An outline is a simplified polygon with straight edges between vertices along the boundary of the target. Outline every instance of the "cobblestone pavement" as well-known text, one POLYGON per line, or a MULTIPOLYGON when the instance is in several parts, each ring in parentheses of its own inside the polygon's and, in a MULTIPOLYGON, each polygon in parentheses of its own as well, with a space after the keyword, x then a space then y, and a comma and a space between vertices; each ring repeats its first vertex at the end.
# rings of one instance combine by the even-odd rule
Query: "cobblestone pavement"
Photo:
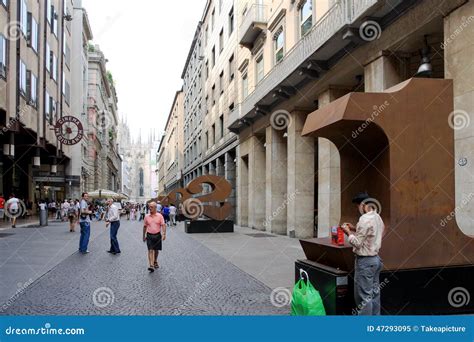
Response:
POLYGON ((177 228, 170 229, 159 259, 161 267, 150 275, 147 270, 146 247, 141 238, 142 225, 137 222, 122 221, 119 236, 122 254, 117 256, 109 255, 106 251, 109 246, 108 232, 104 228, 103 223, 93 223, 93 229, 97 230, 104 229, 104 233, 97 236, 89 246, 91 253, 87 255, 75 253, 67 258, 53 269, 29 286, 5 307, 0 307, 1 314, 14 315, 284 315, 289 313, 289 306, 277 307, 272 305, 271 296, 272 290, 259 281, 252 277, 190 237, 177 228))

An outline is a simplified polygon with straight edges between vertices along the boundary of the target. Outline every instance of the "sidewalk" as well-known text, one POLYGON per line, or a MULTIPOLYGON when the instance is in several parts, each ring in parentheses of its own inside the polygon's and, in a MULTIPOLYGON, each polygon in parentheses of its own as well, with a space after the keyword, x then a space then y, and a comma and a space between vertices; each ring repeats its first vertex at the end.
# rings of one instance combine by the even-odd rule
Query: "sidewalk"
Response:
MULTIPOLYGON (((37 215, 31 215, 33 216, 29 216, 25 219, 18 218, 16 223, 16 227, 19 228, 23 228, 33 226, 39 226, 39 216, 37 215)), ((12 224, 10 220, 10 219, 6 220, 0 220, 0 230, 11 229, 12 224)))
MULTIPOLYGON (((306 259, 298 239, 273 234, 244 227, 234 226, 234 233, 221 233, 187 234, 244 271, 273 289, 280 287, 284 287, 292 289, 294 285, 294 262, 298 259, 306 259)), ((184 225, 175 226, 170 229, 182 229, 184 232, 184 225)))

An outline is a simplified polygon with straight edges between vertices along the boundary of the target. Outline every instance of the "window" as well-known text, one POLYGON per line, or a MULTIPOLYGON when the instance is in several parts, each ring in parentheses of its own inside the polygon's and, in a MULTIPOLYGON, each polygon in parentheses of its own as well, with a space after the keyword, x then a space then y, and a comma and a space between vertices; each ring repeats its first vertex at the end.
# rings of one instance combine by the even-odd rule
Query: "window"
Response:
POLYGON ((50 72, 51 68, 51 52, 49 43, 46 43, 46 56, 45 63, 47 71, 50 72))
POLYGON ((209 134, 207 131, 205 134, 205 148, 206 150, 209 149, 209 134))
POLYGON ((207 46, 208 40, 208 27, 207 24, 205 28, 204 41, 204 46, 207 46))
POLYGON ((8 8, 8 0, 2 0, 1 3, 5 8, 8 8))
POLYGON ((234 8, 232 7, 231 11, 229 12, 228 19, 229 30, 229 35, 230 37, 233 32, 234 28, 234 8))
POLYGON ((224 33, 223 29, 222 29, 219 34, 219 40, 220 54, 223 50, 224 46, 224 33))
POLYGON ((275 64, 279 62, 283 59, 284 55, 284 34, 282 29, 281 29, 275 34, 274 38, 274 42, 275 60, 275 64))
POLYGON ((24 96, 26 97, 27 93, 27 70, 26 65, 21 59, 20 64, 20 93, 24 96))
POLYGON ((46 13, 47 21, 51 26, 52 20, 51 3, 51 0, 46 0, 46 13))
POLYGON ((50 53, 51 57, 50 59, 51 63, 50 77, 55 81, 57 81, 58 72, 57 63, 57 57, 53 54, 55 53, 51 51, 50 53))
POLYGON ((205 66, 205 78, 206 82, 209 76, 209 63, 210 62, 206 61, 205 66))
POLYGON ((215 29, 214 28, 215 18, 215 9, 213 9, 211 16, 211 30, 215 29))
POLYGON ((224 137, 224 115, 222 114, 219 119, 220 125, 220 136, 221 138, 224 137))
POLYGON ((300 24, 301 36, 304 36, 310 29, 312 25, 312 0, 306 0, 302 5, 300 9, 300 24))
POLYGON ((212 86, 211 93, 212 98, 211 98, 213 106, 215 103, 215 84, 212 86))
POLYGON ((212 144, 213 146, 216 142, 216 141, 215 138, 216 140, 215 124, 212 125, 211 136, 212 140, 212 144))
POLYGON ((0 76, 5 78, 6 76, 7 54, 7 41, 5 37, 4 36, 0 34, 0 76))
POLYGON ((48 122, 50 121, 51 108, 50 103, 50 96, 48 92, 49 91, 45 91, 45 99, 44 97, 45 105, 45 117, 48 122))
POLYGON ((53 33, 57 38, 58 36, 58 15, 53 5, 52 7, 51 5, 52 26, 52 29, 53 33))
POLYGON ((65 80, 64 82, 65 84, 65 100, 68 105, 70 104, 70 86, 69 82, 65 80))
POLYGON ((27 35, 27 39, 29 43, 29 44, 35 52, 38 52, 38 42, 39 44, 38 35, 38 24, 36 20, 33 16, 32 13, 28 13, 28 18, 27 23, 28 21, 27 35))
POLYGON ((215 63, 215 45, 212 49, 211 54, 211 64, 212 62, 211 66, 214 67, 215 63))
POLYGON ((263 79, 264 75, 264 64, 263 53, 259 55, 256 60, 256 84, 257 84, 263 79))
POLYGON ((246 71, 242 76, 242 99, 245 99, 248 95, 248 75, 246 71))
POLYGON ((24 35, 27 36, 28 34, 28 10, 26 0, 20 0, 20 15, 21 29, 24 35))
POLYGON ((38 79, 31 71, 27 71, 27 96, 31 104, 36 107, 37 103, 38 80, 38 79))
POLYGON ((220 94, 221 96, 224 92, 224 85, 223 78, 224 80, 224 75, 223 71, 222 71, 219 76, 219 84, 220 94))
POLYGON ((229 83, 234 79, 235 67, 234 55, 232 54, 229 60, 229 83))

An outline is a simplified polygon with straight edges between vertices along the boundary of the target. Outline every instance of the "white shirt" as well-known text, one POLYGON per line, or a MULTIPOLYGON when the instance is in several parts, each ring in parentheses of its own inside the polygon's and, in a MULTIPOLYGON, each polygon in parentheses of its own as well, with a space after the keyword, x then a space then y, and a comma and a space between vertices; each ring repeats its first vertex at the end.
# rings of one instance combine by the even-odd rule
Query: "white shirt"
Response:
POLYGON ((353 252, 360 256, 376 256, 381 248, 383 231, 384 231, 384 224, 379 214, 373 210, 361 216, 356 227, 356 232, 349 235, 348 238, 349 243, 353 246, 353 252))
POLYGON ((119 211, 118 207, 113 204, 108 208, 107 213, 107 221, 112 222, 119 221, 120 218, 119 211))
POLYGON ((170 214, 172 215, 176 215, 177 211, 177 208, 174 206, 170 206, 170 214))
POLYGON ((40 210, 45 210, 46 208, 46 204, 45 203, 41 203, 39 204, 40 210))
POLYGON ((14 197, 7 201, 7 208, 9 208, 11 210, 18 210, 19 206, 19 199, 14 197))

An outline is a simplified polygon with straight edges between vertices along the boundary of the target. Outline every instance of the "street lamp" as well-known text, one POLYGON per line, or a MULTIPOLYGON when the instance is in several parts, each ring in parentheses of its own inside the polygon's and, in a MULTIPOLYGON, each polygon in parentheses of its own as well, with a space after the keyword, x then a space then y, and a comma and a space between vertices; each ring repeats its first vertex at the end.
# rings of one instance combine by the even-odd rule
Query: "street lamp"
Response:
POLYGON ((424 46, 422 50, 421 51, 421 64, 415 76, 418 77, 429 77, 431 76, 433 71, 432 66, 430 60, 430 54, 431 50, 427 40, 427 35, 425 35, 424 38, 424 46))

